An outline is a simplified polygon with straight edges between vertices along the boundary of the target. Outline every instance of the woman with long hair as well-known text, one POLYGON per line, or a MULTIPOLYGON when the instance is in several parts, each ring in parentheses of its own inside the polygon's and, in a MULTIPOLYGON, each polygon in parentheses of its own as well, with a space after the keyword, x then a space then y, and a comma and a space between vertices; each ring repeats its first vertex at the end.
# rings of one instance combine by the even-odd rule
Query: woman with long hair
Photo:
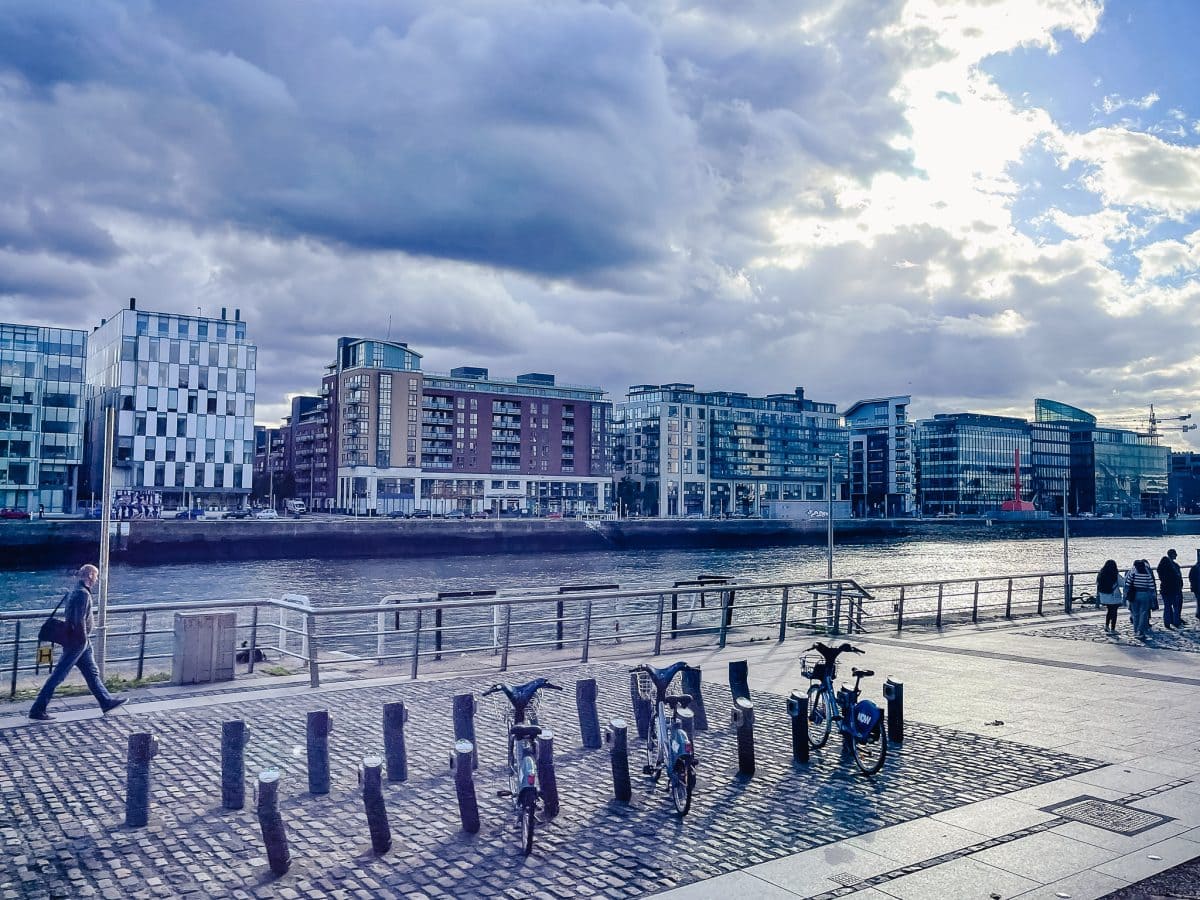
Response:
POLYGON ((1108 559, 1098 574, 1096 581, 1096 591, 1097 601, 1106 609, 1105 630, 1115 632, 1116 628, 1118 610, 1124 602, 1122 590, 1123 586, 1123 580, 1115 560, 1108 559))

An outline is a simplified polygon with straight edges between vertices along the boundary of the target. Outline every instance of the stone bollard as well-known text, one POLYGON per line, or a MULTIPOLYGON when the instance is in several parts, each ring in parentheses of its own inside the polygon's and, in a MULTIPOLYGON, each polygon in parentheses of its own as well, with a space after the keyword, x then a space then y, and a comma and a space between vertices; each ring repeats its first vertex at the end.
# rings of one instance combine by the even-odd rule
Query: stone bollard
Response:
POLYGON ((538 776, 546 817, 551 819, 559 814, 559 797, 553 759, 553 746, 554 734, 551 729, 543 727, 537 741, 537 766, 538 776))
POLYGON ((615 799, 625 803, 631 802, 632 792, 629 770, 627 735, 627 725, 623 719, 617 718, 611 720, 605 734, 605 741, 611 746, 611 765, 613 778, 615 799))
POLYGON ((470 742, 473 748, 472 764, 474 768, 478 769, 478 756, 474 718, 478 706, 472 693, 454 695, 453 700, 453 719, 454 737, 456 741, 465 741, 470 742))
POLYGON ((748 662, 744 661, 732 661, 728 664, 729 674, 729 683, 733 700, 735 701, 740 698, 751 699, 750 691, 748 685, 748 662))
POLYGON ((690 743, 694 743, 696 728, 696 717, 694 712, 691 708, 678 709, 678 715, 681 726, 687 735, 690 743))
POLYGON ((221 760, 221 776, 222 804, 225 809, 237 810, 244 808, 245 780, 244 749, 248 740, 248 733, 244 720, 232 720, 222 723, 221 760))
POLYGON ((738 762, 739 774, 751 777, 756 771, 753 727, 754 723, 754 707, 752 702, 746 698, 738 697, 735 702, 731 716, 731 720, 736 729, 738 762))
POLYGON ((147 825, 150 801, 150 767, 151 761, 158 751, 158 741, 149 733, 133 733, 128 736, 126 807, 125 826, 130 827, 142 827, 147 825))
POLYGON ((597 708, 597 696, 598 692, 596 679, 581 679, 576 681, 576 696, 577 708, 584 749, 599 749, 602 745, 602 739, 597 708))
POLYGON ((276 876, 281 876, 287 872, 290 866, 290 858, 284 822, 278 808, 278 788, 280 775, 277 769, 265 769, 259 775, 257 797, 257 813, 271 870, 276 876))
POLYGON ((367 756, 363 761, 359 775, 362 788, 362 796, 373 849, 376 854, 382 855, 390 849, 392 840, 382 788, 382 769, 383 761, 377 756, 367 756))
POLYGON ((451 769, 454 774, 455 787, 463 830, 472 834, 476 833, 481 829, 475 787, 473 782, 474 748, 470 740, 456 740, 450 762, 451 769))
POLYGON ((638 672, 630 675, 630 685, 632 705, 638 737, 643 741, 647 738, 650 724, 653 714, 653 702, 641 695, 638 684, 638 672))
POLYGON ((385 754, 388 780, 394 782, 403 782, 407 780, 407 762, 404 726, 408 719, 408 712, 403 702, 398 701, 385 704, 383 708, 383 725, 385 754))
POLYGON ((695 713, 695 728, 699 731, 705 731, 709 728, 702 694, 701 671, 698 667, 684 670, 682 674, 682 681, 683 693, 692 696, 692 702, 689 708, 695 713))
POLYGON ((890 743, 899 744, 903 743, 904 717, 904 684, 889 678, 884 684, 884 695, 887 702, 887 736, 890 743))
POLYGON ((806 695, 794 690, 789 697, 787 706, 788 714, 791 719, 792 749, 794 762, 808 763, 810 756, 808 712, 808 699, 806 695))
POLYGON ((322 710, 307 713, 306 740, 309 792, 315 795, 329 794, 330 789, 329 736, 332 729, 332 724, 328 711, 322 710))

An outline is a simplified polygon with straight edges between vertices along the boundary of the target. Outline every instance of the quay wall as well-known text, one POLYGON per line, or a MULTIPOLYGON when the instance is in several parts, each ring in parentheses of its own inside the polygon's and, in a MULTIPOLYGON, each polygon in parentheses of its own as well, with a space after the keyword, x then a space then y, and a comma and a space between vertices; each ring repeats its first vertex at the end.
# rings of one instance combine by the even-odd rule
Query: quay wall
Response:
MULTIPOLYGON (((597 550, 748 547, 825 542, 826 520, 628 520, 587 522, 576 520, 404 520, 313 517, 280 520, 136 521, 115 524, 111 559, 137 565, 228 560, 370 557, 407 557, 509 553, 583 552, 597 550)), ((101 530, 97 521, 67 520, 0 523, 0 567, 11 569, 77 565, 95 558, 101 530)), ((982 520, 853 519, 835 521, 835 538, 838 542, 902 538, 958 540, 986 539, 1053 538, 1062 536, 1061 519, 1018 522, 982 520)), ((1164 521, 1159 519, 1075 519, 1069 524, 1073 537, 1138 536, 1200 534, 1200 518, 1164 521)))

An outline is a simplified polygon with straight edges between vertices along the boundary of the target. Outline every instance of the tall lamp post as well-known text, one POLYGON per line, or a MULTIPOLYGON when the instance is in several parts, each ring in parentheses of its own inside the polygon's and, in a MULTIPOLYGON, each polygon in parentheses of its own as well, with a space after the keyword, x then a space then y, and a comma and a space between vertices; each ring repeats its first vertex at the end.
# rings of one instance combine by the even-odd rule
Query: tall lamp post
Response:
POLYGON ((1065 612, 1070 613, 1072 609, 1072 601, 1069 568, 1069 533, 1068 510, 1068 499, 1070 475, 1069 469, 1064 479, 1063 492, 1063 511, 1062 515, 1063 531, 1063 570, 1064 584, 1065 612))
POLYGON ((833 498, 833 469, 834 461, 842 459, 839 454, 834 454, 828 459, 827 476, 827 580, 833 580, 834 509, 833 498))

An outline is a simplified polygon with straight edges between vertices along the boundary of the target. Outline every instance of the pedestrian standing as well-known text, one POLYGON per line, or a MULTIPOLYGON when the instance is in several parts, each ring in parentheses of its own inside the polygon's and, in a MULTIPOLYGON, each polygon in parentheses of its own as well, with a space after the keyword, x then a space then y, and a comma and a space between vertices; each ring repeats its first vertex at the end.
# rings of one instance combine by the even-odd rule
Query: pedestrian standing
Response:
POLYGON ((1118 610, 1124 601, 1123 594, 1123 579, 1115 560, 1108 559, 1098 574, 1096 581, 1096 594, 1098 602, 1105 607, 1106 614, 1105 625, 1105 630, 1115 633, 1116 629, 1118 610))
POLYGON ((29 713, 29 719, 43 721, 53 719, 45 710, 58 686, 62 683, 73 667, 78 667, 90 690, 105 713, 125 703, 126 699, 112 697, 100 677, 89 640, 95 624, 92 608, 92 593, 98 581, 99 571, 96 566, 88 564, 77 570, 78 582, 66 598, 64 612, 68 635, 63 644, 61 656, 38 695, 29 713))
POLYGON ((1181 568, 1176 561, 1177 553, 1175 549, 1171 549, 1160 561, 1157 568, 1163 608, 1163 621, 1166 628, 1178 628, 1182 625, 1183 581, 1181 568))
POLYGON ((1147 559, 1135 560, 1126 578, 1126 596, 1129 603, 1136 637, 1145 639, 1150 633, 1149 616, 1151 606, 1156 599, 1157 592, 1153 573, 1147 559))
POLYGON ((1190 587, 1196 601, 1196 615, 1198 620, 1200 620, 1200 549, 1197 549, 1197 561, 1191 568, 1189 572, 1189 581, 1190 587))

